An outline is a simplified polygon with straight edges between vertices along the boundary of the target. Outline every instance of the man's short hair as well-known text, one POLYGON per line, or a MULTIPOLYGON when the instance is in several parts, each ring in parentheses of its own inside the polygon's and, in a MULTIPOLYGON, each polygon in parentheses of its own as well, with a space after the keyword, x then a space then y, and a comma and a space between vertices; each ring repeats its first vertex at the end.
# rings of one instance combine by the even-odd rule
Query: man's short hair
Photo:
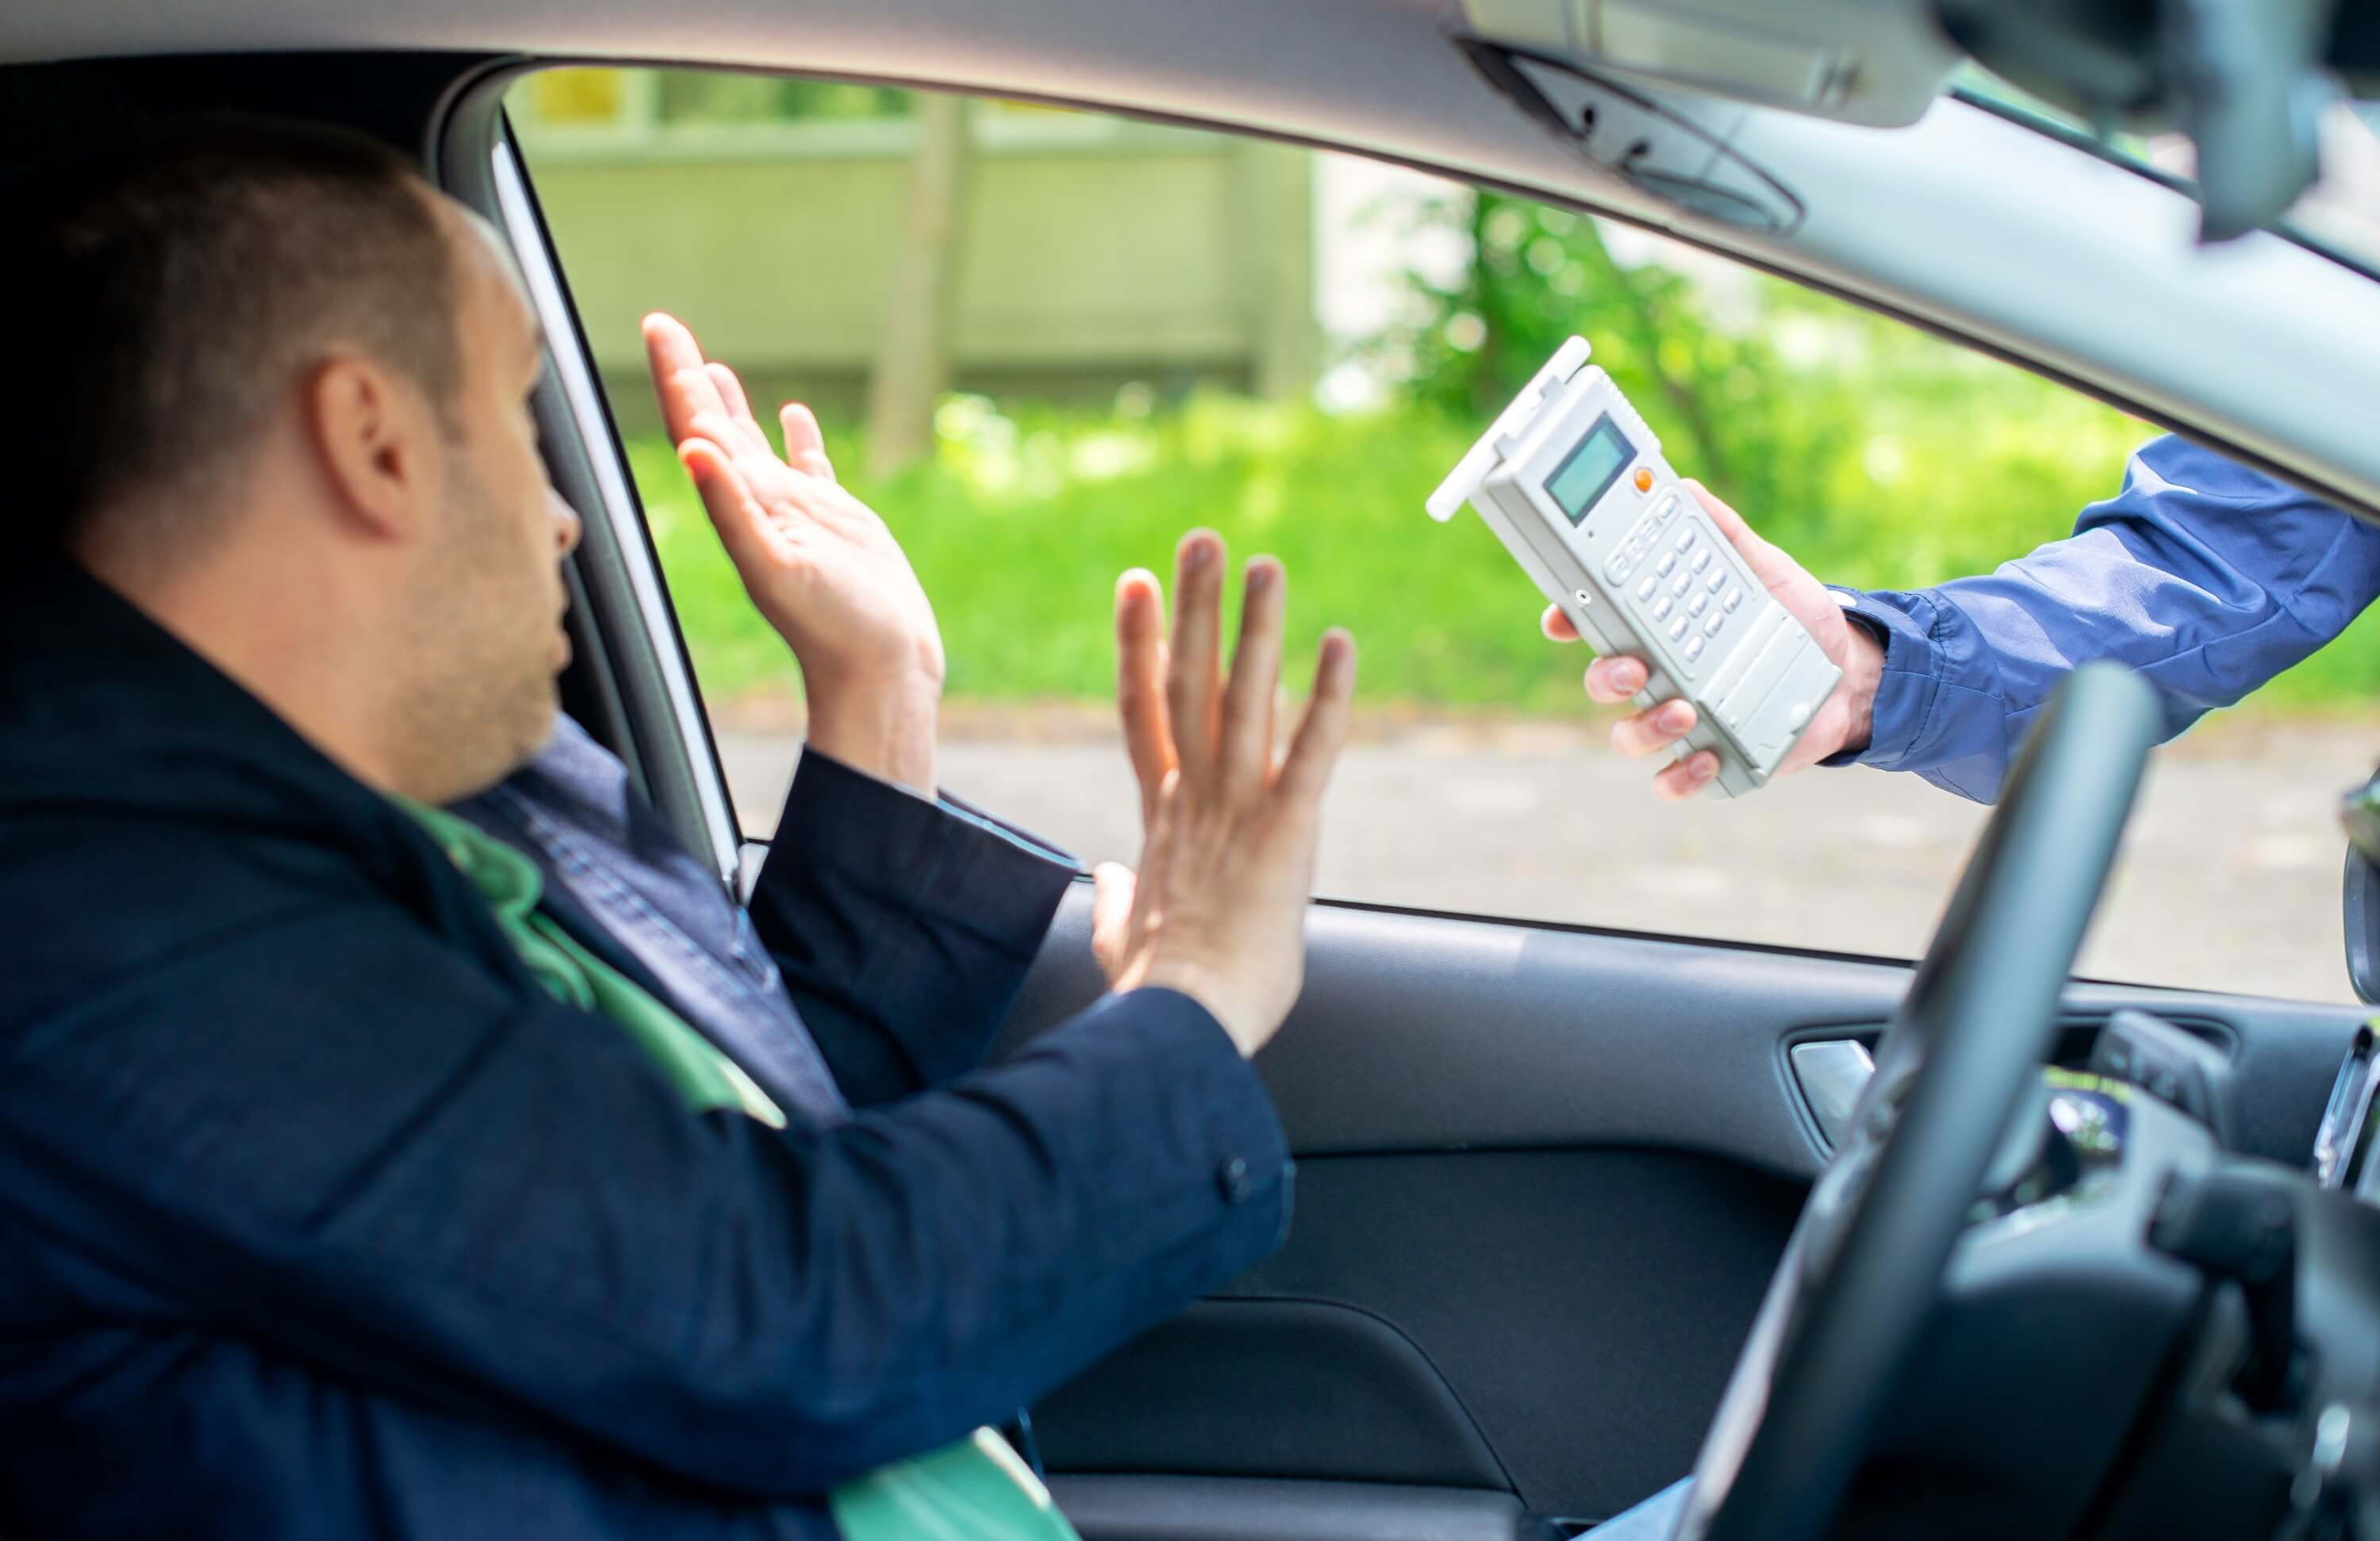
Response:
POLYGON ((31 237, 5 266, 24 273, 4 299, 32 317, 32 354, 6 366, 29 399, 18 419, 37 466, 35 521, 55 539, 71 539, 98 513, 130 496, 183 522, 146 532, 164 543, 188 536, 227 471, 249 451, 303 372, 337 350, 353 349, 404 372, 425 390, 449 427, 461 377, 454 258, 419 176, 399 153, 358 133, 292 121, 213 115, 147 124, 99 158, 76 154, 35 198, 31 237))

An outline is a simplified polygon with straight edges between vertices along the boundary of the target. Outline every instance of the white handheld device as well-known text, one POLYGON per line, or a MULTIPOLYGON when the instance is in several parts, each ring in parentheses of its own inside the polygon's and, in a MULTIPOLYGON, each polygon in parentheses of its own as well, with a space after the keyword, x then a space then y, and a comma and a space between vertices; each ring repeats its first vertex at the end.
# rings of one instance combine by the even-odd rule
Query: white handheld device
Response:
POLYGON ((1633 653, 1648 664, 1648 683, 1634 699, 1642 708, 1682 695, 1697 707, 1698 721, 1672 758, 1710 748, 1719 756, 1716 788, 1735 797, 1767 782, 1841 675, 1806 628, 1773 599, 1662 456, 1658 440, 1602 369, 1588 365, 1589 343, 1573 335, 1461 460, 1427 503, 1431 517, 1444 523, 1469 502, 1522 566, 1598 654, 1633 653))

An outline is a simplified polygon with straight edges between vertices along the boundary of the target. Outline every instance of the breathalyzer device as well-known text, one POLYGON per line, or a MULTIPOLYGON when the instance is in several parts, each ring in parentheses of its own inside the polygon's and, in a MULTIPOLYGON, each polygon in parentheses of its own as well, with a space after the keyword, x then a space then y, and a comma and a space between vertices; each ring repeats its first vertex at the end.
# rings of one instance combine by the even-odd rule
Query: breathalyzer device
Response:
POLYGON ((1444 523, 1469 502, 1515 559, 1598 654, 1633 653, 1648 665, 1647 685, 1633 699, 1642 708, 1682 696, 1696 705, 1698 721, 1672 758, 1714 749, 1719 768, 1713 785, 1733 797, 1767 783, 1841 676, 1809 631, 1771 597, 1663 457, 1658 440, 1603 369, 1588 365, 1590 345, 1573 335, 1500 415, 1427 502, 1429 516, 1444 523))

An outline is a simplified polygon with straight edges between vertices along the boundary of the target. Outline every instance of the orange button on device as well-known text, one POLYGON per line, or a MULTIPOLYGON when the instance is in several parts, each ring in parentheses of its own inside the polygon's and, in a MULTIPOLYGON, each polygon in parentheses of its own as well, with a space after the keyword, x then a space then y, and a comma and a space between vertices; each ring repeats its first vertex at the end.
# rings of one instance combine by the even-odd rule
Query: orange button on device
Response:
POLYGON ((1649 491, 1653 484, 1654 477, 1649 467, 1641 467, 1636 469, 1633 478, 1634 485, 1640 492, 1649 491))

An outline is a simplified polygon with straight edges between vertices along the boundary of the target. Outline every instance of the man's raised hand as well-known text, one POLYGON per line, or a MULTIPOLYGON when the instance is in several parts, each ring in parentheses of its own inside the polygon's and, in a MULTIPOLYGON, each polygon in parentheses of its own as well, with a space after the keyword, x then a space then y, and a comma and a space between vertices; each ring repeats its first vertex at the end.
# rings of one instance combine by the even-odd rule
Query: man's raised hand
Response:
POLYGON ((1225 676, 1219 637, 1226 556, 1219 536, 1198 530, 1183 539, 1176 555, 1177 608, 1169 642, 1158 581, 1143 570, 1125 574, 1117 589, 1119 698, 1128 754, 1141 790, 1147 833, 1139 873, 1111 865, 1099 868, 1093 943, 1115 988, 1160 987, 1179 989, 1208 1008, 1244 1054, 1253 1054, 1276 1030, 1301 991, 1304 965, 1303 920, 1311 887, 1321 796, 1345 736, 1355 664, 1353 639, 1334 628, 1321 641, 1312 696, 1283 755, 1275 757, 1277 697, 1285 615, 1286 578, 1278 562, 1262 556, 1248 563, 1238 640, 1225 676))
POLYGON ((753 603, 792 649, 804 672, 810 746, 860 770, 929 795, 934 789, 934 738, 945 661, 933 611, 899 543, 877 514, 838 485, 814 416, 796 403, 778 412, 787 453, 777 455, 732 369, 706 360, 693 334, 674 318, 656 312, 642 323, 649 362, 667 431, 753 603))

